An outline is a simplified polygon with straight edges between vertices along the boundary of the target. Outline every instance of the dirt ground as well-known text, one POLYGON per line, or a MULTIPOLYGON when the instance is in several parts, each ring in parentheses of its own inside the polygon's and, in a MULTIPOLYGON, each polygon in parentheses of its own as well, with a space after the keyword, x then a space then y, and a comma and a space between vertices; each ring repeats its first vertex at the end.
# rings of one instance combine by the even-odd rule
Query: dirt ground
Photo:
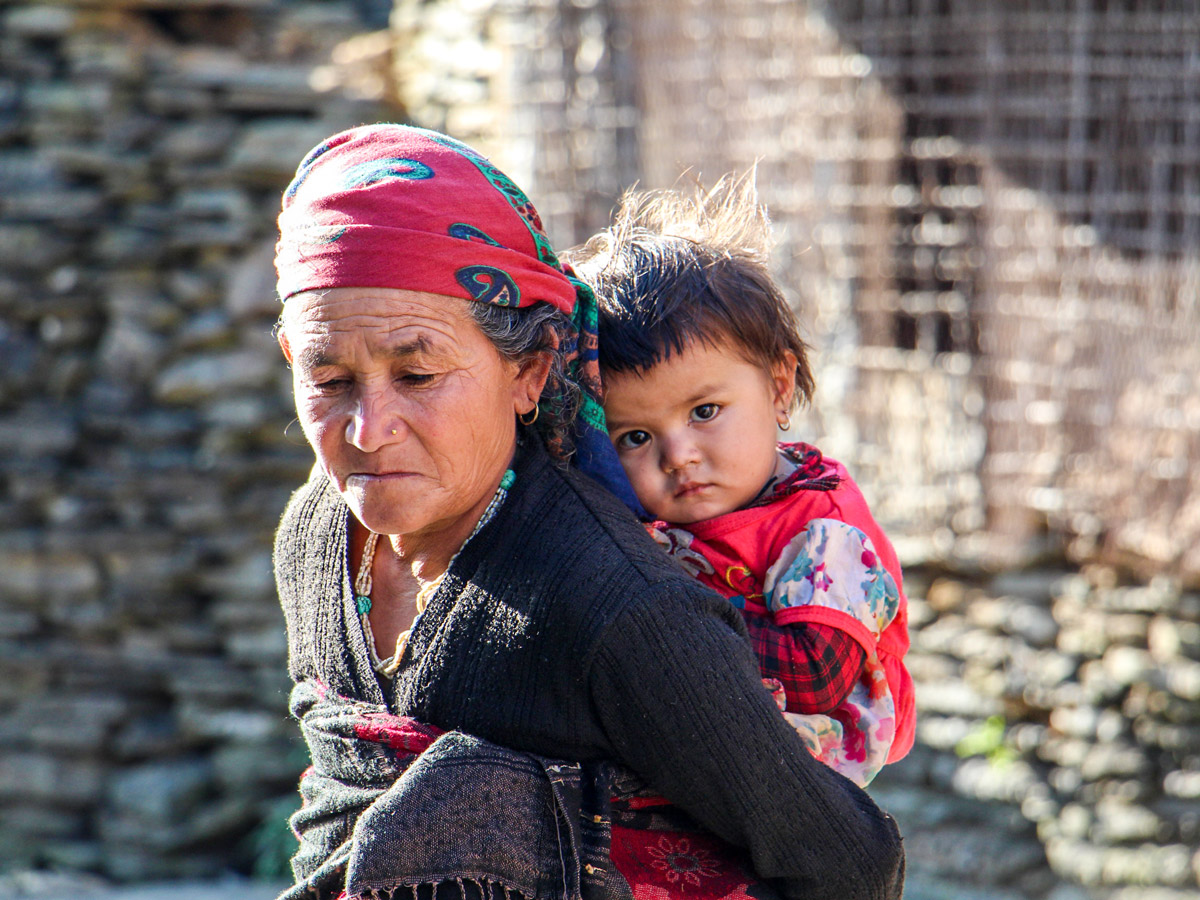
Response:
POLYGON ((286 885, 276 883, 258 882, 230 878, 212 881, 182 881, 158 882, 124 886, 113 885, 100 879, 85 876, 38 872, 27 872, 0 876, 0 896, 10 900, 273 900, 286 885))

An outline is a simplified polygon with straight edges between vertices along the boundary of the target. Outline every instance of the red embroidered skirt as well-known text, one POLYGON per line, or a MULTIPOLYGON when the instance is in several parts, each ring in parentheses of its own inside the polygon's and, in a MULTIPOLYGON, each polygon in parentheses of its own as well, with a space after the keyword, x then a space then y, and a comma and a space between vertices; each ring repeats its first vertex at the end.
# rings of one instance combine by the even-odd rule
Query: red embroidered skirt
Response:
POLYGON ((688 816, 661 797, 638 793, 632 796, 612 798, 612 838, 610 854, 613 865, 630 885, 634 900, 674 900, 679 897, 694 900, 779 900, 778 894, 755 875, 746 852, 700 829, 688 816))

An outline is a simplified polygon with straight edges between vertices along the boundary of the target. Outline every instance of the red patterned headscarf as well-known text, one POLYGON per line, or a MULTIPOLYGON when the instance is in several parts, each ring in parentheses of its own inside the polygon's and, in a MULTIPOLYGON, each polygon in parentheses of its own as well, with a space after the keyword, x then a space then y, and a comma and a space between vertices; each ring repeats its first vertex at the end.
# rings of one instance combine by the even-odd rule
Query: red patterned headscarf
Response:
POLYGON ((636 511, 641 510, 611 447, 600 402, 596 304, 592 291, 558 260, 532 202, 512 180, 471 147, 440 133, 405 125, 377 124, 346 130, 317 145, 302 161, 284 195, 275 260, 281 300, 305 291, 343 287, 370 287, 412 290, 511 307, 524 307, 543 301, 559 309, 574 324, 575 332, 564 348, 570 374, 583 389, 584 399, 575 426, 575 464, 607 486, 636 511))
POLYGON ((577 304, 576 288, 563 269, 544 232, 536 210, 520 188, 490 162, 467 145, 438 133, 408 126, 383 124, 364 126, 337 134, 313 149, 301 163, 284 197, 276 259, 280 295, 284 300, 302 291, 343 286, 400 288, 518 307, 545 300, 570 316, 577 304))

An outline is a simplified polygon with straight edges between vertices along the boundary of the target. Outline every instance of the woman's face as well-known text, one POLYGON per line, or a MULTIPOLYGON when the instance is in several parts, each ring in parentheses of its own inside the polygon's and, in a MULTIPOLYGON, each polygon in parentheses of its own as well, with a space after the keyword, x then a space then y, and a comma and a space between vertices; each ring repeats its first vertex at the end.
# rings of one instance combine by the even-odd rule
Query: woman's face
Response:
POLYGON ((489 502, 515 450, 515 415, 532 410, 544 383, 546 367, 535 362, 524 365, 504 360, 470 317, 468 301, 413 291, 349 287, 298 294, 286 302, 280 337, 282 350, 291 364, 298 417, 320 465, 362 524, 377 533, 434 539, 440 536, 461 542, 489 502))

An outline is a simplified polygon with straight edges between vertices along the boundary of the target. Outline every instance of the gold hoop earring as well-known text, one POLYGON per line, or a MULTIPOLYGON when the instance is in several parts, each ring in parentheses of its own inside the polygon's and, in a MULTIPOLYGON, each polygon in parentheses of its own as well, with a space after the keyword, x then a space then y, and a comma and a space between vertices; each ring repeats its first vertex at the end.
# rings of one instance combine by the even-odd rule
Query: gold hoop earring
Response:
POLYGON ((518 421, 526 427, 531 426, 537 421, 539 414, 539 406, 535 404, 531 411, 524 414, 518 414, 518 421))
POLYGON ((779 412, 783 417, 783 421, 777 424, 782 431, 787 431, 791 429, 792 425, 789 411, 784 410, 779 412))

